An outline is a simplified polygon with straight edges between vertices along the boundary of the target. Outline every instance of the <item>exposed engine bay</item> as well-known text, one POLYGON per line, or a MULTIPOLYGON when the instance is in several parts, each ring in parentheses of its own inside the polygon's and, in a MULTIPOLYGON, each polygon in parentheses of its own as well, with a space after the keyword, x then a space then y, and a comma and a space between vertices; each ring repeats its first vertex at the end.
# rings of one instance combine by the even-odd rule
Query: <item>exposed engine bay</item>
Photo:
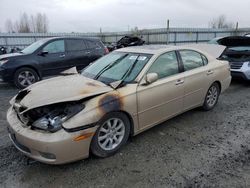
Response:
POLYGON ((50 105, 36 108, 23 113, 21 112, 17 105, 14 105, 14 109, 16 112, 18 117, 22 122, 24 124, 27 126, 31 126, 32 129, 36 129, 45 130, 51 132, 55 132, 61 129, 62 127, 62 123, 67 120, 69 119, 79 112, 84 109, 85 105, 79 102, 66 102, 68 103, 64 103, 54 104, 50 105))
POLYGON ((250 61, 250 37, 242 36, 233 36, 231 37, 226 37, 222 38, 217 41, 218 44, 223 45, 227 47, 221 56, 221 59, 227 60, 231 62, 241 62, 250 61))

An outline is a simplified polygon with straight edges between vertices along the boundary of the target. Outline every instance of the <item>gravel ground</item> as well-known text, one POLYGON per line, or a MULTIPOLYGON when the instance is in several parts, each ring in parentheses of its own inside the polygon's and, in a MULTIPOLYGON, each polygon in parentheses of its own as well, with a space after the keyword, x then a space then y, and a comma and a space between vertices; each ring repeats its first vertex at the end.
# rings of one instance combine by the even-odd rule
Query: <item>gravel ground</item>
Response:
POLYGON ((196 109, 186 113, 153 128, 137 136, 132 138, 129 142, 120 152, 113 156, 105 159, 99 159, 94 157, 71 164, 58 166, 53 166, 47 165, 37 162, 27 165, 27 158, 15 149, 11 144, 6 132, 6 112, 9 105, 8 100, 18 91, 13 88, 0 86, 0 187, 102 187, 196 187, 250 187, 250 84, 245 82, 238 81, 234 81, 228 90, 221 96, 218 104, 214 110, 207 112, 196 109))

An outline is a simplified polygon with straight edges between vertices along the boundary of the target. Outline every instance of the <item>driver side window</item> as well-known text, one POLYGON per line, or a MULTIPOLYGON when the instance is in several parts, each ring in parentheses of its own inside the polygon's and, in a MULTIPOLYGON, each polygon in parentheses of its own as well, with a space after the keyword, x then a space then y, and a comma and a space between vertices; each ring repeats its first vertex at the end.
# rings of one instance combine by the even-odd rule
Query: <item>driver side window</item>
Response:
POLYGON ((151 67, 150 68, 148 72, 149 73, 157 73, 159 79, 167 77, 179 73, 178 61, 177 60, 176 54, 173 50, 172 52, 168 52, 158 57, 151 67))
POLYGON ((60 53, 65 52, 65 49, 64 40, 56 40, 58 41, 54 41, 46 45, 43 49, 43 51, 47 51, 49 54, 54 53, 60 53))

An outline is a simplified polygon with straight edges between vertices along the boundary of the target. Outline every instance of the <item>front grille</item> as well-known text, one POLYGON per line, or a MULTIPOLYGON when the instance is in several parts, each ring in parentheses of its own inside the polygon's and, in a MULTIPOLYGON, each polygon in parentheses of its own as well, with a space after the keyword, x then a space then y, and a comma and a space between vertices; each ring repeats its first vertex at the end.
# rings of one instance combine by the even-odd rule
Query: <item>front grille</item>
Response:
POLYGON ((241 69, 242 65, 243 67, 243 62, 230 62, 230 65, 231 69, 241 69))
POLYGON ((28 153, 31 153, 30 149, 27 147, 19 143, 16 138, 15 134, 11 134, 10 132, 10 136, 15 145, 22 150, 28 153))

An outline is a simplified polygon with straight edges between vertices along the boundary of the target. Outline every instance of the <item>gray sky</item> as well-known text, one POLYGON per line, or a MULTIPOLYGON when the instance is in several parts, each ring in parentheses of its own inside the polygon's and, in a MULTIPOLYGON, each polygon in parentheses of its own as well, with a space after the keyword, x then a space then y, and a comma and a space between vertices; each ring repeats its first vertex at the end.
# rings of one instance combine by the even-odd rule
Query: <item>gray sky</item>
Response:
POLYGON ((249 9, 250 5, 250 0, 219 0, 215 1, 211 0, 0 0, 0 30, 5 31, 5 21, 9 18, 13 20, 18 19, 21 13, 25 12, 29 14, 35 14, 38 12, 45 13, 49 20, 49 30, 52 32, 84 32, 99 31, 100 27, 101 27, 103 31, 124 31, 128 30, 128 26, 133 29, 136 25, 140 29, 166 27, 166 20, 170 18, 170 26, 175 27, 208 27, 208 22, 212 19, 224 13, 228 21, 237 22, 238 20, 240 28, 250 26, 250 13, 249 9))

